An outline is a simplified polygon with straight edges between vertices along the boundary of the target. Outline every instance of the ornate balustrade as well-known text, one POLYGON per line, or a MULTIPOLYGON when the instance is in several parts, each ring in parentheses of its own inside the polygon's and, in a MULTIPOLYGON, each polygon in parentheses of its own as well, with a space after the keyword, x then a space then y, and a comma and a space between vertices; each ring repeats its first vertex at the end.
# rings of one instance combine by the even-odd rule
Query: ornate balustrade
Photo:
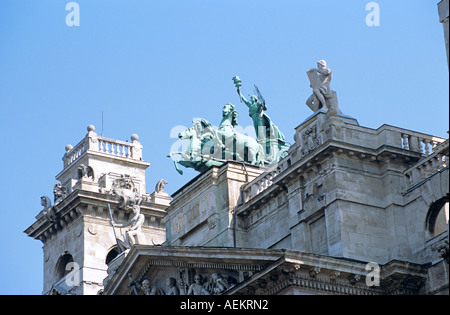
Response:
POLYGON ((130 137, 132 142, 123 141, 97 136, 94 126, 90 125, 88 128, 88 133, 74 148, 70 145, 65 146, 66 152, 63 157, 64 167, 65 168, 69 166, 80 158, 85 152, 90 151, 122 158, 137 160, 142 160, 142 147, 138 140, 138 136, 134 134, 130 137))
POLYGON ((247 184, 243 188, 243 194, 244 202, 248 201, 268 188, 273 184, 273 180, 281 171, 277 168, 272 168, 267 171, 263 173, 251 182, 247 184))
POLYGON ((117 140, 100 137, 98 137, 98 151, 104 153, 121 157, 130 158, 134 157, 133 156, 133 152, 134 144, 117 140))
POLYGON ((401 134, 401 141, 403 149, 412 151, 419 152, 426 156, 430 155, 434 150, 435 147, 444 141, 444 139, 431 136, 415 132, 402 130, 404 131, 401 134))
POLYGON ((67 145, 65 148, 66 152, 63 157, 64 167, 64 168, 69 166, 70 165, 80 157, 86 150, 85 141, 82 141, 76 145, 74 149, 71 145, 67 145))
MULTIPOLYGON (((438 145, 433 147, 434 152, 423 159, 405 171, 405 174, 408 180, 409 187, 412 187, 420 183, 436 173, 444 169, 449 167, 449 140, 447 139, 446 141, 438 145)), ((428 146, 432 143, 428 142, 428 146)))

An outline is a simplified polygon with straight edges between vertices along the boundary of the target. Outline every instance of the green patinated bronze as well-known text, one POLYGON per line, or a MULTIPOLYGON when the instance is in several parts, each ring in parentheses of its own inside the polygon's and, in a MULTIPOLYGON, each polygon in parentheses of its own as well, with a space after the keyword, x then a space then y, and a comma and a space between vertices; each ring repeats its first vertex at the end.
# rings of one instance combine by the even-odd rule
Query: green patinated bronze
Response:
POLYGON ((268 166, 276 163, 286 156, 289 148, 285 141, 285 137, 273 123, 267 114, 263 113, 267 109, 264 100, 255 85, 258 96, 252 95, 249 102, 243 97, 240 91, 242 84, 241 80, 236 75, 233 79, 241 101, 245 103, 249 110, 249 115, 252 119, 258 140, 240 133, 235 130, 235 126, 238 125, 237 121, 238 113, 234 105, 229 103, 224 106, 222 112, 222 119, 218 129, 216 131, 206 119, 198 119, 193 122, 193 127, 187 129, 179 134, 179 139, 189 139, 189 145, 186 152, 172 152, 168 156, 180 155, 182 159, 174 162, 177 170, 180 174, 184 173, 179 169, 178 164, 202 172, 212 166, 219 166, 229 160, 237 161, 259 166, 268 166))
POLYGON ((252 118, 254 127, 259 143, 265 148, 266 159, 264 164, 272 164, 277 162, 286 156, 289 148, 285 141, 285 137, 276 125, 274 125, 269 116, 265 112, 267 109, 264 99, 256 86, 255 85, 255 90, 258 95, 250 95, 250 102, 243 96, 240 90, 242 82, 237 75, 233 78, 240 100, 249 108, 249 116, 252 118))

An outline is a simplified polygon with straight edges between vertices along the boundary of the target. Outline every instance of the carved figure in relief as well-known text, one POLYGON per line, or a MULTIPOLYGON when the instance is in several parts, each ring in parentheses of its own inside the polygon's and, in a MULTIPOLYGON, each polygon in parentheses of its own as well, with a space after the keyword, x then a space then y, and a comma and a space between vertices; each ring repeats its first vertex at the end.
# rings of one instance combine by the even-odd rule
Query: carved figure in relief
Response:
POLYGON ((227 281, 218 273, 213 273, 211 277, 214 285, 213 289, 213 293, 215 294, 219 294, 225 291, 230 287, 227 281))
POLYGON ((142 202, 142 198, 139 194, 138 190, 132 179, 130 175, 122 175, 122 178, 116 179, 112 186, 111 191, 112 194, 118 196, 119 200, 119 208, 126 210, 129 206, 138 205, 142 202))
POLYGON ((312 151, 320 145, 320 139, 317 132, 317 127, 318 126, 314 125, 305 129, 302 133, 302 137, 301 138, 302 142, 301 153, 303 157, 312 151))
POLYGON ((210 292, 203 287, 202 282, 203 278, 200 274, 196 274, 194 277, 194 283, 190 285, 188 290, 187 295, 210 295, 210 292))
POLYGON ((162 289, 155 287, 152 288, 149 280, 146 279, 142 281, 142 283, 141 288, 145 295, 165 295, 164 291, 162 289))
POLYGON ((167 291, 167 295, 179 295, 180 293, 178 287, 176 285, 176 279, 172 277, 169 277, 167 280, 167 285, 168 289, 167 291))

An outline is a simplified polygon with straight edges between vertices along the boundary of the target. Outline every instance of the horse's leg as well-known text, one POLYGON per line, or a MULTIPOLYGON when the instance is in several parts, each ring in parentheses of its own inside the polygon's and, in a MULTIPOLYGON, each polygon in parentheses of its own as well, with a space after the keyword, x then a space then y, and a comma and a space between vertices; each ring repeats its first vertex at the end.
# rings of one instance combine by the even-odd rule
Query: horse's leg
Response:
POLYGON ((248 146, 248 162, 253 165, 257 165, 257 151, 254 146, 248 146))
POLYGON ((250 145, 248 147, 248 159, 250 163, 254 165, 258 165, 258 166, 263 164, 263 160, 264 156, 263 148, 257 141, 252 138, 251 139, 255 141, 250 141, 250 145))
POLYGON ((172 157, 173 155, 177 155, 177 154, 182 156, 182 158, 186 160, 190 160, 190 157, 186 154, 182 152, 172 152, 166 157, 172 157))
POLYGON ((177 171, 180 175, 183 175, 183 172, 180 168, 179 170, 178 164, 175 160, 174 163, 174 164, 177 171))

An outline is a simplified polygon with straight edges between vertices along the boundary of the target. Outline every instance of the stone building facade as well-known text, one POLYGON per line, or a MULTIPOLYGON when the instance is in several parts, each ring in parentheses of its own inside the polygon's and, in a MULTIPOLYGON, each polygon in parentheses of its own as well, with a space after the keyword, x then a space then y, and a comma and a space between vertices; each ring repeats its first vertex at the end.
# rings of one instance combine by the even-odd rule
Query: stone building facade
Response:
POLYGON ((211 287, 209 294, 214 294, 214 288, 221 294, 448 294, 448 140, 387 125, 374 129, 359 126, 356 120, 346 116, 330 117, 320 110, 296 127, 295 142, 288 156, 277 166, 269 169, 229 162, 221 167, 212 167, 173 194, 173 200, 166 210, 166 242, 161 246, 140 246, 133 248, 120 264, 118 271, 105 285, 105 294, 130 294, 128 274, 134 275, 137 282, 148 279, 152 285, 165 290, 167 278, 173 278, 179 291, 186 293, 196 274, 201 274, 205 287, 211 287), (228 286, 226 290, 216 289, 212 274, 219 274, 228 286), (379 270, 379 284, 370 286, 370 271, 379 270), (308 142, 305 135, 313 137, 308 142))
POLYGON ((149 163, 142 161, 142 147, 134 134, 131 143, 96 136, 93 125, 88 127, 88 134, 75 148, 67 147, 63 171, 57 175, 65 194, 55 193, 55 205, 45 207, 25 233, 44 242, 44 294, 133 294, 134 290, 129 285, 131 277, 138 288, 137 293, 144 294, 143 281, 147 280, 157 292, 188 294, 197 274, 201 276, 201 286, 210 294, 448 294, 448 243, 449 153, 448 140, 388 125, 373 129, 360 126, 356 119, 343 115, 331 116, 320 109, 296 128, 295 141, 285 159, 268 169, 231 161, 221 166, 213 166, 182 187, 170 197, 158 186, 152 194, 146 193, 144 173, 149 163), (121 199, 114 186, 123 182, 129 183, 126 189, 141 197, 140 208, 145 220, 135 245, 119 253, 107 209, 110 204, 116 222, 130 220, 130 212, 120 208, 121 199))

